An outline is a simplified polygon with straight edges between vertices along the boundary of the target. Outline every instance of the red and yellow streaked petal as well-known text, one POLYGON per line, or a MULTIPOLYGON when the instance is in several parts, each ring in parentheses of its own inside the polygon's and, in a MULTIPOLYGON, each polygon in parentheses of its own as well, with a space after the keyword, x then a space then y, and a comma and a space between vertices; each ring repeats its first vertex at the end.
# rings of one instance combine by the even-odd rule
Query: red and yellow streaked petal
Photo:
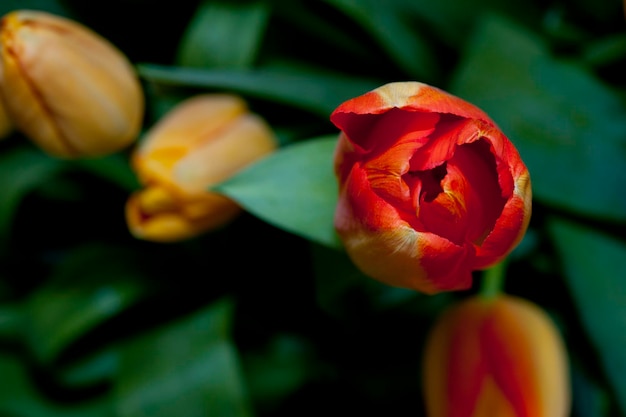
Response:
POLYGON ((472 104, 435 87, 418 82, 395 82, 386 84, 365 94, 342 103, 330 116, 333 123, 341 125, 347 114, 380 114, 394 108, 425 112, 452 114, 464 118, 481 120, 490 124, 494 124, 487 114, 472 104))
POLYGON ((427 413, 429 417, 468 417, 473 415, 487 372, 479 338, 481 324, 486 311, 485 307, 480 300, 469 300, 445 312, 439 319, 428 337, 424 352, 423 379, 424 396, 427 413))
POLYGON ((493 304, 488 318, 484 323, 481 336, 485 353, 490 362, 490 371, 498 385, 520 417, 564 417, 568 415, 570 399, 565 347, 548 315, 536 305, 518 297, 501 296, 493 304))
POLYGON ((543 310, 528 301, 513 296, 501 295, 494 299, 472 297, 453 307, 439 319, 428 337, 424 355, 423 386, 428 417, 480 417, 484 416, 523 417, 567 417, 570 405, 569 379, 567 367, 567 354, 557 329, 543 310))
POLYGON ((444 238, 431 233, 419 232, 405 221, 395 207, 377 195, 370 187, 365 171, 356 164, 341 190, 335 218, 335 226, 351 259, 366 274, 390 285, 411 288, 427 293, 434 293, 444 290, 467 288, 471 285, 470 265, 473 257, 473 248, 469 246, 458 246, 444 238))

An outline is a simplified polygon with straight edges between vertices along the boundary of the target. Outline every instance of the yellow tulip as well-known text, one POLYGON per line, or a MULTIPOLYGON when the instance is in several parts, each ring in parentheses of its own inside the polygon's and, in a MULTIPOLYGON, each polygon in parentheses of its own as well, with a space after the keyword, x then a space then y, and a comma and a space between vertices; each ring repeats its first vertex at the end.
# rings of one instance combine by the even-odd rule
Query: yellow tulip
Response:
POLYGON ((85 26, 65 18, 38 11, 20 10, 6 14, 0 22, 1 63, 0 91, 10 117, 18 130, 51 155, 68 158, 105 156, 129 145, 137 138, 142 123, 144 108, 143 92, 135 71, 125 55, 105 39, 85 26))
POLYGON ((209 191, 209 187, 227 179, 250 164, 273 151, 277 146, 277 140, 268 125, 258 116, 249 111, 245 102, 240 97, 224 94, 204 94, 187 99, 166 114, 146 135, 134 153, 132 160, 133 167, 144 188, 134 193, 129 199, 126 206, 127 223, 131 232, 135 237, 151 241, 172 242, 187 239, 224 225, 234 219, 243 210, 236 202, 222 195, 209 191))
POLYGON ((473 297, 460 303, 444 314, 436 324, 428 338, 425 349, 423 382, 427 416, 432 417, 564 417, 569 416, 570 402, 570 392, 566 350, 558 331, 546 313, 536 305, 526 300, 506 295, 501 295, 493 299, 473 297))

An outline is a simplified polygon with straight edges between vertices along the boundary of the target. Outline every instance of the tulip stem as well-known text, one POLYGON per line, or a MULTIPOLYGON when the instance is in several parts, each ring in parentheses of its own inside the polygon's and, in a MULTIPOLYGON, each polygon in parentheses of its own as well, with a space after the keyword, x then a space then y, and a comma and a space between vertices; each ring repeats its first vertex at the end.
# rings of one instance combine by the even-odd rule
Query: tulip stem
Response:
POLYGON ((506 263, 506 259, 484 271, 480 291, 481 296, 484 298, 490 299, 495 297, 502 292, 505 279, 506 263))

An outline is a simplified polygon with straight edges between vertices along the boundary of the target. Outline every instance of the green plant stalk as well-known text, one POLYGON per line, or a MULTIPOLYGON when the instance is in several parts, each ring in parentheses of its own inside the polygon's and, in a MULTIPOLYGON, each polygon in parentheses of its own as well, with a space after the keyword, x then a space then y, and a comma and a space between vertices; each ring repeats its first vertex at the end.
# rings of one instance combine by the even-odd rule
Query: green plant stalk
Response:
POLYGON ((481 297, 488 299, 493 299, 499 294, 503 292, 506 270, 507 259, 505 259, 483 272, 482 280, 480 290, 481 297))

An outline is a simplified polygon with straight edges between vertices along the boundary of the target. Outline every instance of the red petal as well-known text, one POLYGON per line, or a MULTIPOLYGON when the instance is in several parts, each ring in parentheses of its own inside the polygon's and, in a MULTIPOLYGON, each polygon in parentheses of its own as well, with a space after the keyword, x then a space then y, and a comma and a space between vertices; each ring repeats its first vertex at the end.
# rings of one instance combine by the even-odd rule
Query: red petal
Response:
POLYGON ((427 112, 453 114, 464 118, 481 120, 493 125, 493 121, 480 109, 464 100, 437 88, 418 82, 394 82, 382 86, 372 91, 342 103, 331 115, 331 121, 339 128, 343 130, 346 114, 378 114, 383 113, 393 108, 398 108, 407 110, 427 112))

